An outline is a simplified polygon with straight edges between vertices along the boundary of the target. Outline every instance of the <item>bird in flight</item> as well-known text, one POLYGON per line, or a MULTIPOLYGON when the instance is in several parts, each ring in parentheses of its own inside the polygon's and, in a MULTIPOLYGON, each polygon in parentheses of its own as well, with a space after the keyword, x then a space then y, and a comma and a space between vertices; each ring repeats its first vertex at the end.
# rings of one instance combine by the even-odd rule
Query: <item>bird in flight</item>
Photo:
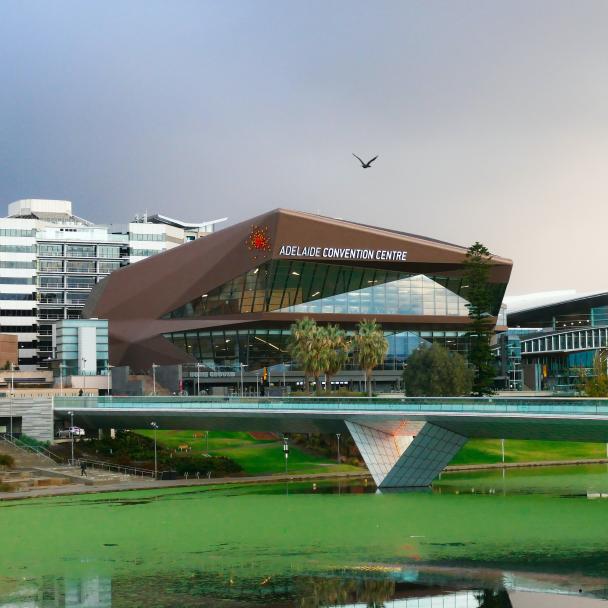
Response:
POLYGON ((355 154, 353 152, 353 156, 359 160, 361 164, 362 168, 366 169, 371 167, 371 165, 378 157, 378 155, 371 159, 366 163, 359 157, 355 154))

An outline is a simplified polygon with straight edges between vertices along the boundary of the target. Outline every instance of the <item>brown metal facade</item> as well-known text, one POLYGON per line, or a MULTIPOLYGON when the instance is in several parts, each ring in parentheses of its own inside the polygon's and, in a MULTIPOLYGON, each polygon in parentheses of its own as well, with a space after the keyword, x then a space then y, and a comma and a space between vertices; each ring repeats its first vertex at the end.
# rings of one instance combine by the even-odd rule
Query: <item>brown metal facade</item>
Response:
MULTIPOLYGON (((85 307, 84 316, 108 319, 110 331, 110 356, 112 365, 129 365, 135 370, 149 369, 152 363, 163 364, 195 362, 196 358, 167 339, 163 335, 179 332, 233 328, 287 328, 297 318, 312 316, 320 322, 338 323, 347 329, 353 328, 362 317, 373 317, 385 327, 397 330, 466 329, 468 319, 467 315, 339 314, 307 314, 285 311, 250 312, 246 314, 209 314, 195 318, 166 318, 174 311, 273 260, 295 260, 352 267, 454 278, 462 277, 466 248, 414 235, 283 209, 277 209, 116 271, 95 287, 85 307)), ((490 278, 500 299, 510 276, 512 261, 494 256, 490 278)))

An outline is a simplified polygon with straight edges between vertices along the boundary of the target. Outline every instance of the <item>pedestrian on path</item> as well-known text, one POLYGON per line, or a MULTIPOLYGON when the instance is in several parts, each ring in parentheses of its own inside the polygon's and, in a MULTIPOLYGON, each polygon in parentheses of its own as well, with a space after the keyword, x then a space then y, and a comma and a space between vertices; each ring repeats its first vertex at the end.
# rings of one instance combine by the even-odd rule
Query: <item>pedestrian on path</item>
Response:
POLYGON ((82 461, 80 463, 81 472, 81 476, 89 477, 88 476, 86 470, 87 467, 86 462, 82 461))

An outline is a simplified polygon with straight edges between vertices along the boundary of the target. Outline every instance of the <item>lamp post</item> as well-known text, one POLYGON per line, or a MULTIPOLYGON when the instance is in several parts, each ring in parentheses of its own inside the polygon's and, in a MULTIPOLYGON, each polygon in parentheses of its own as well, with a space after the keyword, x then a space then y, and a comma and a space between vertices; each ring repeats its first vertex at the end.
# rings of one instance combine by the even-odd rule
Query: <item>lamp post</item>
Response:
POLYGON ((106 367, 107 375, 107 395, 110 396, 111 392, 111 370, 114 366, 108 364, 107 369, 106 367))
POLYGON ((70 433, 71 441, 71 459, 72 467, 74 464, 74 435, 73 431, 74 423, 74 415, 73 411, 69 411, 68 414, 70 415, 71 419, 70 433))
POLYGON ((256 372, 256 397, 259 397, 259 372, 256 372))
POLYGON ((196 363, 197 375, 197 396, 200 396, 200 369, 201 365, 200 362, 198 362, 196 363))
POLYGON ((155 371, 158 366, 158 365, 154 363, 152 364, 153 384, 153 395, 156 396, 156 373, 155 371))
POLYGON ((502 462, 504 465, 505 461, 505 446, 504 439, 501 439, 501 448, 502 462))
POLYGON ((87 359, 83 357, 81 360, 82 361, 81 370, 82 375, 83 379, 83 393, 86 393, 86 367, 87 359))
POLYGON ((151 426, 154 432, 154 474, 155 480, 157 477, 158 470, 157 461, 157 433, 158 427, 157 423, 153 421, 152 423, 151 421, 151 426))
POLYGON ((243 397, 244 395, 243 373, 243 368, 247 366, 243 363, 239 363, 240 371, 240 396, 243 397))
POLYGON ((336 433, 337 441, 337 463, 340 464, 340 439, 341 435, 340 433, 336 433))

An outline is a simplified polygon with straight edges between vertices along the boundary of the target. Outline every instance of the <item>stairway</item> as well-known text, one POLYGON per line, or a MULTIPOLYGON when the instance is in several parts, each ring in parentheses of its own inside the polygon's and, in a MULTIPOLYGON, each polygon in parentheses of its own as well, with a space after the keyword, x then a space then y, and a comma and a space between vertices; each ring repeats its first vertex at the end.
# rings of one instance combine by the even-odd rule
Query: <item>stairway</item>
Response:
POLYGON ((0 436, 0 454, 6 454, 13 457, 16 469, 55 465, 56 463, 49 457, 18 446, 7 438, 0 436))

